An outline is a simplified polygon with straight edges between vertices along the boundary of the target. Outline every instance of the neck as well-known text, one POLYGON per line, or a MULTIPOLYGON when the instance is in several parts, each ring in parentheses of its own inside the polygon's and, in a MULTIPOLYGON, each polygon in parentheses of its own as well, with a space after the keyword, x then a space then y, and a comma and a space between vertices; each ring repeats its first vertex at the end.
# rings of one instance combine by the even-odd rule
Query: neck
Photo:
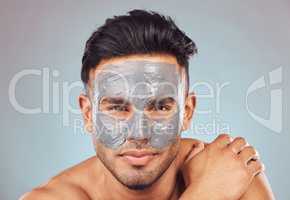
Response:
POLYGON ((103 200, 106 196, 106 199, 125 199, 132 200, 130 199, 139 200, 150 199, 154 200, 154 199, 158 200, 167 199, 176 199, 178 194, 177 179, 177 171, 178 171, 175 159, 170 166, 158 180, 149 187, 142 190, 136 190, 130 189, 118 181, 103 164, 99 160, 98 162, 101 166, 103 173, 103 175, 101 179, 98 180, 102 182, 99 189, 103 200))

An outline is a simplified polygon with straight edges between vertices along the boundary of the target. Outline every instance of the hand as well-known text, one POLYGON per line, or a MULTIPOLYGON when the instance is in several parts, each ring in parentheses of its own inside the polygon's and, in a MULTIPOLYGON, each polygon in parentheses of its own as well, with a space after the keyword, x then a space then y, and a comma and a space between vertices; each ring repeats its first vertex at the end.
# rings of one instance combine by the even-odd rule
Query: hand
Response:
POLYGON ((193 156, 185 162, 182 168, 183 177, 187 186, 186 190, 180 199, 200 199, 236 200, 240 198, 246 191, 255 175, 259 174, 263 169, 263 165, 259 159, 258 161, 258 155, 255 149, 251 146, 248 145, 244 138, 238 137, 233 140, 229 135, 223 134, 217 137, 212 143, 206 145, 200 152, 193 156))

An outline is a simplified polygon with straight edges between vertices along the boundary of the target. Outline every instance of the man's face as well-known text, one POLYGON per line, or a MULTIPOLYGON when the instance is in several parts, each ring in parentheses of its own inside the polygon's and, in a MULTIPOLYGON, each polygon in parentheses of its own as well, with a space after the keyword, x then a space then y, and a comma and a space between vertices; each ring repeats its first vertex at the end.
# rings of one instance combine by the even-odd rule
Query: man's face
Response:
POLYGON ((168 168, 176 156, 179 145, 185 98, 184 81, 181 75, 181 69, 176 62, 172 62, 172 58, 168 59, 163 57, 161 60, 155 59, 151 60, 133 59, 120 59, 115 62, 105 63, 98 67, 93 80, 91 100, 92 104, 92 117, 95 131, 93 137, 97 154, 99 158, 107 169, 116 177, 118 181, 130 188, 140 189, 150 185, 156 181, 168 168))

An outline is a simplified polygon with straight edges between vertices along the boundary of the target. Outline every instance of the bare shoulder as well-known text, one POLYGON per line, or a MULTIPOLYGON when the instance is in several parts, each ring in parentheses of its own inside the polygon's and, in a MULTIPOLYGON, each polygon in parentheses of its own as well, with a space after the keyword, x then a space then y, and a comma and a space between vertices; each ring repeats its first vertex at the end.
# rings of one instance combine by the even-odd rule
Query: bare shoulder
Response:
POLYGON ((56 183, 58 184, 47 185, 36 188, 32 190, 32 191, 25 194, 19 199, 21 200, 59 200, 63 199, 78 200, 89 200, 89 198, 85 192, 79 187, 70 183, 56 183))
POLYGON ((46 200, 53 199, 57 200, 63 198, 60 195, 56 194, 56 192, 52 190, 45 187, 40 187, 42 188, 36 188, 31 191, 26 193, 22 196, 21 196, 19 200, 34 200, 39 199, 46 200))
POLYGON ((65 170, 54 177, 53 177, 46 183, 42 185, 23 195, 19 200, 53 200, 63 199, 78 200, 89 200, 89 198, 82 186, 87 183, 83 182, 85 181, 87 174, 83 172, 88 168, 92 159, 92 158, 65 170))

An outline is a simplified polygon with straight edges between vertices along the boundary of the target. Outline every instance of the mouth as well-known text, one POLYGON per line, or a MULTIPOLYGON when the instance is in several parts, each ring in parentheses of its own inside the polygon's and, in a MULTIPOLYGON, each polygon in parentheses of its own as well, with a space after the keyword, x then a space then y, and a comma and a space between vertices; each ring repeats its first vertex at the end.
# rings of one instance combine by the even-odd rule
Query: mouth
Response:
POLYGON ((120 155, 123 160, 129 164, 133 166, 144 166, 149 164, 149 162, 153 160, 158 154, 158 153, 153 152, 149 151, 135 150, 130 150, 132 151, 127 151, 121 154, 120 155))

